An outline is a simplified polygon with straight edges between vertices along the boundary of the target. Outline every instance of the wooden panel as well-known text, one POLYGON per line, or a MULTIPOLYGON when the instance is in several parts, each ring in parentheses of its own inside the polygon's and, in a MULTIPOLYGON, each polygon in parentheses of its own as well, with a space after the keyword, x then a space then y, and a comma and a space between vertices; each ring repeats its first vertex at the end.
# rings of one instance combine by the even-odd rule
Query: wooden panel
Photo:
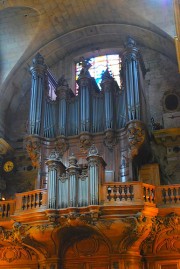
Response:
POLYGON ((89 269, 109 269, 110 267, 110 266, 106 264, 107 265, 103 264, 105 265, 90 265, 89 269))
POLYGON ((161 269, 178 269, 177 264, 167 264, 165 265, 161 265, 161 269))
POLYGON ((80 263, 82 264, 72 264, 74 263, 66 265, 62 268, 67 269, 85 269, 85 267, 86 269, 85 264, 80 263))

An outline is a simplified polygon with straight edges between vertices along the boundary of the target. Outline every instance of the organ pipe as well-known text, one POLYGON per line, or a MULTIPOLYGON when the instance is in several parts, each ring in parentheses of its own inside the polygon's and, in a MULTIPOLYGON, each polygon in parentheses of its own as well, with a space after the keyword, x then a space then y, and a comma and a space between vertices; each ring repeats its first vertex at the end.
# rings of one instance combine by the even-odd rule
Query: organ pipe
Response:
POLYGON ((123 61, 122 59, 124 69, 125 83, 126 96, 127 108, 127 121, 134 120, 141 120, 140 105, 141 107, 140 100, 140 94, 139 77, 138 66, 141 64, 139 63, 140 55, 139 51, 136 47, 135 41, 131 38, 129 37, 126 44, 126 49, 123 55, 123 61))
POLYGON ((33 65, 30 69, 32 76, 31 99, 30 109, 29 122, 29 130, 30 134, 35 135, 33 134, 39 135, 41 134, 41 130, 43 126, 41 126, 42 122, 43 98, 44 93, 45 95, 45 84, 46 66, 44 63, 44 58, 38 53, 33 60, 33 65))
POLYGON ((103 92, 104 92, 104 100, 105 118, 105 129, 111 129, 114 127, 113 120, 114 115, 113 110, 113 84, 114 80, 107 69, 103 74, 102 76, 102 80, 101 84, 103 92))
POLYGON ((88 167, 89 175, 88 173, 89 181, 89 204, 92 205, 97 205, 99 202, 99 187, 102 182, 101 181, 104 177, 104 168, 106 164, 102 158, 103 157, 99 156, 97 148, 93 145, 92 145, 89 151, 87 159, 88 161, 88 167))
POLYGON ((48 207, 52 209, 56 209, 58 204, 59 204, 58 189, 58 177, 62 175, 65 170, 65 168, 61 161, 60 161, 58 153, 54 151, 52 151, 47 161, 46 160, 46 164, 48 167, 48 207))

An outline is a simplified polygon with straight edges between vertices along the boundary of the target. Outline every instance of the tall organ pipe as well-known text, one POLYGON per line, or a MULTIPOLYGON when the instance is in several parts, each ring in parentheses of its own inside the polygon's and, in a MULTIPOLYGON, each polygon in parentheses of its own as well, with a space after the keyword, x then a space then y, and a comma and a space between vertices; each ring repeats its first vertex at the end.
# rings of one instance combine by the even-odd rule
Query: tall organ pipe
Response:
POLYGON ((69 206, 72 207, 76 207, 77 205, 77 200, 78 202, 77 196, 77 192, 78 172, 77 160, 75 156, 72 154, 69 158, 69 168, 68 166, 67 170, 69 177, 69 206))
POLYGON ((50 155, 48 161, 47 159, 46 164, 48 167, 48 207, 52 209, 56 209, 59 203, 58 198, 58 177, 62 175, 65 170, 65 168, 64 166, 58 158, 56 154, 57 153, 53 151, 50 155))
POLYGON ((125 78, 126 103, 127 107, 127 121, 134 120, 141 120, 142 117, 140 107, 141 109, 140 96, 140 90, 139 75, 138 68, 142 66, 144 67, 139 50, 136 48, 136 44, 134 40, 133 39, 129 37, 126 44, 126 48, 122 58, 123 71, 125 78))
POLYGON ((89 204, 94 205, 100 204, 99 203, 100 198, 99 195, 99 186, 101 182, 104 178, 104 168, 106 164, 102 158, 103 157, 99 156, 97 149, 94 145, 92 145, 89 151, 87 159, 88 163, 88 167, 89 175, 88 174, 89 182, 89 204))
POLYGON ((110 74, 108 70, 108 69, 103 73, 102 77, 102 81, 101 83, 102 89, 104 93, 104 99, 105 117, 105 129, 110 129, 114 128, 113 119, 114 115, 113 111, 113 83, 114 79, 113 78, 110 74))
POLYGON ((80 122, 80 131, 83 132, 89 132, 90 130, 90 100, 89 83, 89 77, 87 76, 88 77, 79 78, 78 82, 80 86, 80 122))
POLYGON ((41 121, 42 117, 43 103, 43 93, 45 90, 45 84, 46 66, 44 63, 44 58, 38 53, 33 60, 33 65, 30 69, 32 76, 31 98, 30 112, 29 117, 29 130, 30 134, 42 135, 41 134, 41 130, 43 121, 41 121))
POLYGON ((58 103, 58 135, 67 135, 66 131, 67 127, 67 109, 68 91, 68 86, 66 85, 59 85, 59 86, 56 91, 57 95, 58 103))

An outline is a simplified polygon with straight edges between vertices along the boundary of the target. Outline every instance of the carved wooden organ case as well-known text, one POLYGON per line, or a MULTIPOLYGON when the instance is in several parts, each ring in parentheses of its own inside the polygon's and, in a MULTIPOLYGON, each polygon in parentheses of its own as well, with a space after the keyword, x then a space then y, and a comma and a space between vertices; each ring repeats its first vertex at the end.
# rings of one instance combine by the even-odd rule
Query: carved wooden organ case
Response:
POLYGON ((90 65, 88 61, 84 59, 82 63, 82 68, 79 76, 77 82, 79 86, 78 94, 76 96, 69 87, 64 75, 57 82, 53 77, 48 70, 43 57, 39 54, 36 55, 31 68, 32 80, 30 108, 28 134, 25 138, 26 148, 34 166, 38 167, 38 175, 36 185, 37 188, 48 188, 48 200, 49 208, 63 208, 73 206, 85 206, 90 204, 94 205, 99 203, 101 194, 101 186, 102 182, 115 181, 125 182, 134 180, 138 180, 138 169, 142 163, 147 162, 148 149, 146 125, 146 103, 143 82, 145 74, 145 69, 141 54, 134 40, 128 37, 122 57, 122 67, 120 71, 121 83, 121 88, 118 87, 117 83, 107 69, 102 75, 101 90, 98 87, 93 77, 91 77, 88 70, 90 65), (53 101, 48 96, 49 87, 49 81, 54 86, 57 100, 53 101))

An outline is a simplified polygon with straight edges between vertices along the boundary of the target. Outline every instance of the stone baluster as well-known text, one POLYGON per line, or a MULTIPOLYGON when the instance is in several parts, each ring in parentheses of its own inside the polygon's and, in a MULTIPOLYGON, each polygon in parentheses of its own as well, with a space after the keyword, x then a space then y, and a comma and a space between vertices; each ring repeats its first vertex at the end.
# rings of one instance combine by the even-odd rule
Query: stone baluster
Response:
POLYGON ((46 160, 46 164, 48 167, 48 207, 52 209, 56 209, 58 204, 58 176, 64 173, 65 171, 65 167, 60 160, 57 152, 53 151, 50 155, 47 161, 46 160))
POLYGON ((104 169, 106 164, 102 157, 100 156, 99 156, 97 148, 93 145, 92 145, 89 151, 87 159, 88 163, 88 168, 89 186, 89 204, 91 205, 95 205, 99 204, 100 199, 99 194, 99 187, 102 183, 104 179, 104 169))
POLYGON ((30 69, 32 76, 31 99, 30 107, 29 124, 29 133, 33 135, 33 134, 40 135, 41 133, 41 129, 43 128, 42 123, 43 123, 42 119, 43 103, 43 95, 45 90, 46 80, 46 72, 47 68, 45 64, 44 63, 44 58, 38 53, 33 60, 33 64, 30 69))
POLYGON ((75 156, 72 154, 69 158, 69 168, 68 166, 67 170, 69 177, 69 207, 77 207, 77 189, 78 171, 77 160, 75 156))

